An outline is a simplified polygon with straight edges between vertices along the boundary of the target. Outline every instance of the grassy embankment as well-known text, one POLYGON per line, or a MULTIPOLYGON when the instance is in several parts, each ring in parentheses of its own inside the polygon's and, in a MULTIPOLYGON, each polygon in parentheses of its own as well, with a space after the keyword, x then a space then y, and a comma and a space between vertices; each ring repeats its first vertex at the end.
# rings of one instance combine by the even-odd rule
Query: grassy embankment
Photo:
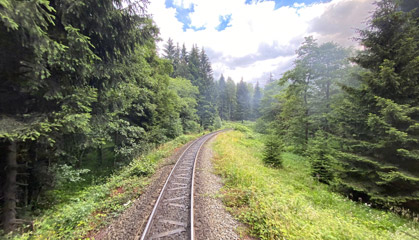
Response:
POLYGON ((263 144, 261 140, 261 136, 244 127, 239 127, 240 131, 233 131, 220 134, 213 145, 216 153, 215 162, 216 171, 225 179, 225 185, 223 191, 223 199, 230 212, 242 222, 247 224, 251 235, 264 239, 334 239, 338 240, 351 239, 418 239, 419 233, 419 226, 417 221, 405 219, 395 214, 371 208, 362 204, 353 202, 340 195, 333 192, 325 185, 318 182, 311 177, 309 164, 305 158, 289 153, 283 153, 283 168, 275 169, 265 166, 262 161, 263 144))
MULTIPOLYGON (((37 217, 33 220, 33 230, 19 235, 7 237, 14 239, 71 239, 88 238, 90 234, 107 224, 124 210, 130 206, 130 203, 141 194, 144 188, 149 182, 150 176, 160 164, 162 159, 171 155, 176 148, 180 147, 189 141, 201 135, 203 133, 192 135, 185 135, 160 146, 149 153, 148 155, 140 157, 132 161, 129 165, 110 175, 101 179, 99 184, 95 181, 90 181, 91 179, 80 184, 71 184, 47 193, 53 195, 56 203, 48 209, 44 211, 37 217)), ((109 171, 104 170, 104 174, 109 171)), ((97 169, 96 173, 101 169, 97 169)))

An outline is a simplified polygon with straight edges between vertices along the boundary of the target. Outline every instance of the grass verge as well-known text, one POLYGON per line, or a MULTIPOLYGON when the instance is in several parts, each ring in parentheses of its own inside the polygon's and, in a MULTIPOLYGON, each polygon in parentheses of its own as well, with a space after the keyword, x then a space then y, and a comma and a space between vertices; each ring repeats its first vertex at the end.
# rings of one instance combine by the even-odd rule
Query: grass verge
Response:
POLYGON ((10 239, 79 239, 81 238, 88 239, 90 234, 104 226, 130 206, 133 200, 137 198, 148 184, 150 179, 150 175, 154 172, 162 159, 171 155, 175 149, 180 147, 191 140, 202 134, 184 135, 164 144, 150 152, 148 155, 140 157, 136 159, 116 173, 107 178, 102 184, 92 185, 84 188, 76 192, 64 202, 54 206, 47 210, 33 221, 33 230, 22 234, 8 237, 10 239))
POLYGON ((248 225, 250 234, 261 239, 334 239, 338 240, 351 239, 418 239, 419 233, 419 226, 417 221, 405 219, 393 213, 377 210, 361 204, 353 202, 338 194, 331 191, 327 186, 316 181, 310 175, 309 164, 305 158, 289 153, 283 153, 283 168, 275 169, 265 166, 262 161, 263 144, 259 135, 252 132, 249 128, 245 127, 236 131, 232 131, 220 134, 212 145, 217 155, 214 160, 216 170, 226 182, 223 191, 223 199, 229 211, 240 221, 248 225))

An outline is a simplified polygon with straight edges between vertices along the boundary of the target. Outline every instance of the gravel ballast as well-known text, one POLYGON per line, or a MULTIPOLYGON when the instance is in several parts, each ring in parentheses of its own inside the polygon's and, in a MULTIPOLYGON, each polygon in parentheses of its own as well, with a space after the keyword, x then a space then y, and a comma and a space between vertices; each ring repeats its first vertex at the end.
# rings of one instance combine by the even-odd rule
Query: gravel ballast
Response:
POLYGON ((215 136, 204 145, 197 163, 195 171, 195 203, 194 207, 195 211, 195 239, 202 240, 206 239, 211 240, 226 239, 240 239, 239 235, 235 232, 239 224, 226 210, 221 200, 218 196, 219 192, 223 185, 220 177, 215 174, 211 160, 213 156, 213 152, 211 148, 211 144, 217 136, 215 136))
MULTIPOLYGON (((219 192, 223 185, 221 178, 214 173, 212 162, 213 152, 210 146, 215 137, 207 142, 202 148, 196 165, 195 174, 194 212, 195 230, 195 239, 199 240, 240 239, 236 231, 239 224, 226 210, 221 200, 218 196, 219 192)), ((131 206, 126 210, 108 226, 100 230, 94 235, 94 239, 99 240, 121 239, 126 240, 139 239, 160 192, 175 162, 191 142, 176 150, 172 156, 164 160, 157 171, 150 179, 150 183, 139 198, 133 202, 131 206)))
POLYGON ((166 180, 176 161, 187 147, 192 143, 192 141, 177 150, 173 155, 163 160, 160 166, 150 179, 150 183, 139 198, 133 202, 131 206, 126 210, 108 226, 100 230, 94 237, 95 240, 109 240, 120 239, 126 240, 139 239, 155 203, 166 180))

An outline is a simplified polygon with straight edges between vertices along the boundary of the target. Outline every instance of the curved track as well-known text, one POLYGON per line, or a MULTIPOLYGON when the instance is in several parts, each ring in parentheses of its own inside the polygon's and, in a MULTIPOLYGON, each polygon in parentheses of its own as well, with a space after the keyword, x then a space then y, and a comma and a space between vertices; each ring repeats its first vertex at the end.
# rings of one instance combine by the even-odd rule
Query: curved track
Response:
POLYGON ((204 143, 219 132, 213 132, 195 140, 182 154, 177 161, 166 181, 156 202, 153 210, 149 218, 140 240, 158 239, 194 239, 193 206, 194 178, 196 161, 199 155, 199 152, 204 143))

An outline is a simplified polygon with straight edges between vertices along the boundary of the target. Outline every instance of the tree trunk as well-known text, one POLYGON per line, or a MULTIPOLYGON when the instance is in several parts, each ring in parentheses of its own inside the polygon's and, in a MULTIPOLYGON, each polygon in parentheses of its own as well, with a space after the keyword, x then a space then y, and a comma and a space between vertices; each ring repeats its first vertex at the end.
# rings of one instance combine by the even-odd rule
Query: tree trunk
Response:
POLYGON ((6 176, 4 186, 4 197, 3 214, 2 219, 4 231, 7 233, 13 230, 16 219, 16 207, 17 185, 16 180, 17 174, 17 170, 18 166, 17 163, 16 142, 10 142, 7 147, 6 160, 6 170, 5 168, 6 176))
POLYGON ((103 147, 101 144, 97 149, 98 155, 98 159, 97 159, 100 166, 103 162, 103 147))
MULTIPOLYGON (((326 85, 326 113, 329 114, 330 110, 330 84, 331 84, 329 80, 326 85)), ((324 130, 328 132, 329 132, 328 119, 327 115, 325 118, 325 128, 324 130)))
POLYGON ((309 123, 308 119, 309 115, 308 96, 308 91, 310 84, 311 75, 309 74, 308 74, 306 82, 306 86, 304 90, 304 102, 306 110, 305 113, 305 123, 306 121, 305 128, 305 141, 306 147, 308 143, 309 131, 309 123))

